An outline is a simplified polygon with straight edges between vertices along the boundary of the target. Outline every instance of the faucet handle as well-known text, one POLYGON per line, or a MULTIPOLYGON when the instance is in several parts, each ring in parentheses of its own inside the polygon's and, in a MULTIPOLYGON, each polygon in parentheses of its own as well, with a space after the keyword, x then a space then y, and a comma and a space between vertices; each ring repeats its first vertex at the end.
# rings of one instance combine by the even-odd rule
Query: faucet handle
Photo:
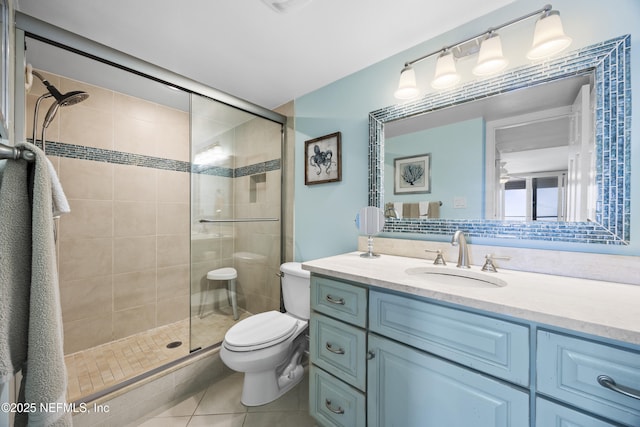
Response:
POLYGON ((481 267, 481 271, 488 272, 497 272, 497 269, 495 265, 494 260, 508 260, 512 259, 508 256, 497 256, 493 254, 489 254, 485 255, 485 262, 482 268, 481 267))
POLYGON ((446 262, 443 257, 442 250, 438 249, 437 250, 433 250, 425 249, 425 252, 433 253, 437 254, 434 260, 433 264, 436 265, 446 265, 446 262))

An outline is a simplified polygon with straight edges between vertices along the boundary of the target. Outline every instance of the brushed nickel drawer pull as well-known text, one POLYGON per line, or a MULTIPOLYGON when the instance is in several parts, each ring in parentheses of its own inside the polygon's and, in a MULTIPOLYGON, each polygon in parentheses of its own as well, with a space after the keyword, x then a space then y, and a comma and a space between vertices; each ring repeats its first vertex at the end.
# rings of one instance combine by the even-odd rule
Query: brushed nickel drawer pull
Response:
POLYGON ((335 354, 341 355, 345 353, 345 351, 341 348, 334 349, 332 345, 328 341, 326 344, 326 349, 331 352, 335 354))
POLYGON ((616 384, 616 382, 610 377, 606 375, 598 375, 597 380, 600 385, 613 391, 632 398, 640 400, 640 391, 632 388, 616 384))
POLYGON ((331 400, 327 399, 325 399, 325 407, 333 413, 340 415, 344 414, 344 410, 340 407, 337 408, 339 409, 333 409, 331 406, 331 400))
POLYGON ((344 305, 345 304, 345 300, 343 298, 339 298, 337 299, 333 297, 329 294, 327 294, 325 298, 329 303, 340 305, 344 305))

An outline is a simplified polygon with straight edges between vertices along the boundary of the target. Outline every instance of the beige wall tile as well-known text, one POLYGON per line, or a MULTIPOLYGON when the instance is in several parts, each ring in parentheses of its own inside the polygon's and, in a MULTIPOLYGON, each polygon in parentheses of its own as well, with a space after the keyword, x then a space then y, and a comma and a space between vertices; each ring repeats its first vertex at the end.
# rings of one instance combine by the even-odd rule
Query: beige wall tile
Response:
POLYGON ((101 344, 110 341, 114 338, 112 320, 113 313, 109 313, 101 314, 97 316, 69 322, 64 322, 63 326, 64 332, 64 353, 68 354, 101 344))
POLYGON ((189 190, 190 186, 189 175, 188 173, 165 170, 158 170, 157 186, 158 201, 168 203, 189 203, 189 190))
POLYGON ((113 205, 114 215, 114 233, 115 237, 150 236, 156 234, 156 202, 151 202, 116 201, 113 205))
POLYGON ((114 126, 115 141, 114 146, 115 150, 130 153, 152 156, 157 156, 158 152, 156 138, 156 124, 152 122, 118 114, 114 126))
POLYGON ((100 109, 83 106, 83 104, 78 104, 61 110, 58 118, 60 130, 60 141, 66 143, 106 149, 114 149, 114 135, 113 126, 114 118, 112 112, 100 109))
POLYGON ((114 181, 114 199, 124 201, 156 201, 157 197, 157 187, 156 183, 157 177, 157 170, 150 168, 125 165, 114 165, 115 174, 114 181))
POLYGON ((67 158, 60 158, 60 165, 59 178, 68 199, 75 199, 113 200, 113 193, 114 165, 107 163, 67 158))
POLYGON ((157 105, 148 101, 120 93, 115 92, 114 95, 114 109, 120 115, 134 118, 151 122, 157 121, 157 105))
POLYGON ((189 265, 187 264, 183 265, 161 268, 157 268, 157 300, 163 300, 170 299, 180 295, 189 295, 189 265))
POLYGON ((157 306, 157 312, 156 325, 159 326, 176 322, 188 318, 190 314, 189 304, 188 303, 189 299, 188 295, 181 295, 170 299, 158 301, 157 306))
POLYGON ((157 155, 160 157, 184 161, 190 161, 190 148, 188 143, 190 136, 190 125, 188 113, 162 106, 159 105, 157 109, 158 121, 158 126, 156 126, 156 133, 157 155))
POLYGON ((114 252, 114 266, 113 271, 115 274, 126 273, 151 269, 156 267, 156 236, 145 236, 141 237, 130 237, 116 238, 113 240, 114 252))
POLYGON ((83 239, 71 239, 69 240, 61 238, 59 246, 60 250, 59 256, 60 279, 66 281, 90 278, 112 274, 112 263, 113 241, 109 238, 83 239))
POLYGON ((65 281, 60 281, 60 296, 64 322, 71 322, 77 320, 99 316, 102 316, 107 313, 111 313, 113 305, 112 300, 112 275, 102 276, 92 277, 79 280, 65 281))
POLYGON ((124 310, 114 312, 114 320, 113 324, 114 332, 114 338, 117 339, 125 337, 155 327, 156 304, 151 304, 124 310))
POLYGON ((154 304, 156 299, 156 269, 141 271, 123 274, 117 274, 113 276, 114 311, 119 311, 139 306, 145 305, 154 304))
POLYGON ((72 199, 68 201, 72 212, 60 216, 60 229, 59 234, 60 238, 82 238, 113 237, 113 206, 111 201, 82 199, 72 199))
POLYGON ((167 236, 158 236, 157 239, 158 242, 157 247, 157 263, 158 267, 165 267, 188 264, 189 262, 189 253, 190 241, 188 235, 169 235, 167 236))
POLYGON ((190 231, 190 223, 189 219, 190 215, 190 206, 186 203, 159 203, 157 207, 157 234, 161 235, 168 234, 181 234, 188 235, 190 231))

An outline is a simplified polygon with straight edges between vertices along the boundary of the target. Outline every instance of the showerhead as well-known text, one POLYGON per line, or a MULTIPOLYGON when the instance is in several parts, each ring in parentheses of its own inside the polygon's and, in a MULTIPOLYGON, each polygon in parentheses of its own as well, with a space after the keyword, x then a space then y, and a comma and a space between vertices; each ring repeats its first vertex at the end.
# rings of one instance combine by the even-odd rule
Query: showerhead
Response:
POLYGON ((39 78, 45 86, 51 95, 55 98, 57 103, 63 106, 73 105, 84 100, 89 96, 86 92, 80 91, 75 91, 69 92, 65 94, 60 93, 52 84, 36 71, 32 71, 32 74, 39 78))
POLYGON ((83 91, 72 91, 62 95, 63 99, 58 101, 61 107, 70 106, 76 104, 85 100, 89 97, 89 94, 83 91))
POLYGON ((59 108, 74 105, 85 100, 89 97, 89 94, 83 91, 73 91, 63 94, 58 91, 52 84, 36 71, 27 70, 40 79, 51 95, 55 98, 55 102, 50 107, 45 117, 43 124, 43 128, 47 128, 54 118, 59 108))

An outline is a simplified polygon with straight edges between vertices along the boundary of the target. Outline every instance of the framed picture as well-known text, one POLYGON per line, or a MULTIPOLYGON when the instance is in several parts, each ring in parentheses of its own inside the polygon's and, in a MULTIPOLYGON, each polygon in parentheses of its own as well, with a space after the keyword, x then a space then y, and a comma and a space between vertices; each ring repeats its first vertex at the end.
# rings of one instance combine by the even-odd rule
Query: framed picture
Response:
POLYGON ((305 141, 305 185, 309 185, 332 182, 341 181, 341 133, 337 132, 310 140, 305 141))
POLYGON ((394 159, 394 194, 427 193, 431 193, 431 171, 430 167, 431 157, 431 153, 421 155, 398 158, 394 159))

